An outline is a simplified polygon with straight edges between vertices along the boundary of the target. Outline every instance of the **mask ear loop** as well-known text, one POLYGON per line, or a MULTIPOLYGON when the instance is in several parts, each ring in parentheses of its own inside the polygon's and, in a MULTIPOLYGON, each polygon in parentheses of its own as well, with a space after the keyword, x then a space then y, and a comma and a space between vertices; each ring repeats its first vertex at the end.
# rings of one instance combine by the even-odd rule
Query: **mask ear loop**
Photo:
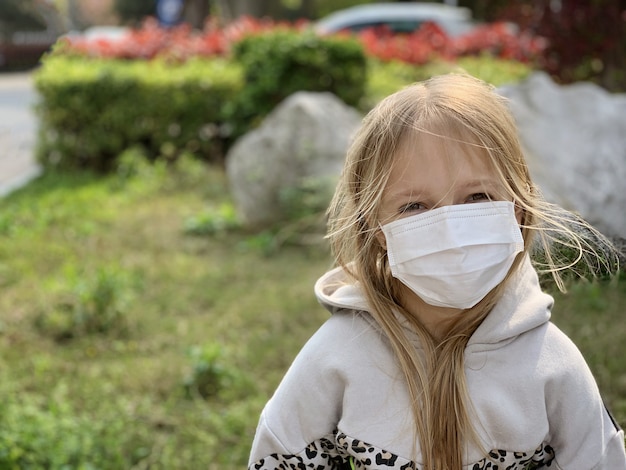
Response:
POLYGON ((524 221, 526 212, 517 202, 518 201, 513 201, 515 213, 515 216, 518 224, 521 230, 524 225, 524 221))
MULTIPOLYGON (((382 229, 382 225, 379 220, 377 222, 376 234, 375 232, 374 236, 381 246, 386 253, 387 250, 387 245, 386 238, 382 229)), ((357 222, 363 234, 371 230, 370 225, 365 217, 361 211, 359 211, 359 215, 357 218, 357 222)))
POLYGON ((376 237, 378 240, 382 248, 387 252, 387 241, 382 226, 382 225, 379 220, 378 223, 378 231, 376 235, 376 237))

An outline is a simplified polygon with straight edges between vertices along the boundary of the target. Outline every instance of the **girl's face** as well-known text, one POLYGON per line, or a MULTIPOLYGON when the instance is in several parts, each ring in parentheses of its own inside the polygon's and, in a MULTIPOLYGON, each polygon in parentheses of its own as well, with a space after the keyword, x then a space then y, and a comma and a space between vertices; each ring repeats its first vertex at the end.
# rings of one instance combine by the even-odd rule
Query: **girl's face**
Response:
POLYGON ((379 223, 383 225, 397 219, 414 215, 439 207, 448 205, 469 204, 491 200, 512 200, 507 194, 498 174, 492 166, 487 151, 479 146, 425 134, 419 140, 409 138, 400 147, 393 164, 390 177, 383 193, 379 213, 379 223))

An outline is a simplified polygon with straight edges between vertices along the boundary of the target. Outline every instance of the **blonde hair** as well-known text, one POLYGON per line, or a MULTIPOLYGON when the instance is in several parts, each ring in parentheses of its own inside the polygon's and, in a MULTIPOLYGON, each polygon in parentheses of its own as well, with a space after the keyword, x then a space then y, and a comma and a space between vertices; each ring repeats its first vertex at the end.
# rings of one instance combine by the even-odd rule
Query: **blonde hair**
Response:
POLYGON ((543 201, 531 180, 518 137, 516 127, 505 100, 484 82, 467 75, 451 74, 436 77, 403 89, 380 102, 365 118, 349 150, 342 175, 329 209, 329 238, 336 262, 359 283, 371 307, 370 313, 387 337, 397 358, 407 384, 424 469, 457 470, 462 468, 465 445, 470 441, 480 446, 471 418, 471 408, 464 373, 464 353, 468 340, 498 300, 508 280, 531 249, 533 233, 538 233, 547 253, 546 260, 555 274, 558 270, 549 254, 550 241, 546 234, 557 233, 559 239, 583 252, 589 251, 589 244, 579 238, 569 226, 554 214, 559 212, 543 201), (504 281, 475 306, 456 318, 443 339, 435 339, 419 320, 400 305, 400 284, 390 273, 385 250, 378 236, 378 215, 382 194, 387 184, 395 156, 407 138, 418 139, 425 133, 483 148, 509 195, 522 212, 521 228, 525 246, 504 281), (408 321, 423 346, 424 354, 420 355, 404 330, 403 321, 408 321))

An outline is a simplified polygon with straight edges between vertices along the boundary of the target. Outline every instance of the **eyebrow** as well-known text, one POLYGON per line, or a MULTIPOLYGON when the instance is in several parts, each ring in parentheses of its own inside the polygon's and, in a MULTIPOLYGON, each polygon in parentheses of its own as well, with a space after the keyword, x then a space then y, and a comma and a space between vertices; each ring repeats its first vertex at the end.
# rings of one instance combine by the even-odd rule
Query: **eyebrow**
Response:
MULTIPOLYGON (((456 188, 459 189, 464 190, 476 188, 481 188, 493 190, 499 186, 499 182, 493 179, 474 179, 464 183, 456 188)), ((387 195, 384 199, 390 201, 394 201, 400 199, 418 197, 424 192, 420 190, 409 189, 408 191, 392 192, 387 195)))

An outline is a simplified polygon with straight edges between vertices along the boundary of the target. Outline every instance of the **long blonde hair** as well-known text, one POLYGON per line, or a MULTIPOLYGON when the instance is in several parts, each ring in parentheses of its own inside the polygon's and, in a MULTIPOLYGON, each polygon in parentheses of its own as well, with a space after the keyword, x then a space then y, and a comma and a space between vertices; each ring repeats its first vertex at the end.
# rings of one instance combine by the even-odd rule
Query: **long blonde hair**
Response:
POLYGON ((566 224, 555 219, 553 207, 542 200, 531 180, 518 137, 516 127, 505 100, 490 86, 468 75, 450 74, 435 77, 403 89, 380 102, 365 118, 348 152, 342 176, 329 209, 329 240, 337 263, 360 284, 372 309, 370 313, 386 335, 397 358, 408 388, 423 467, 428 470, 458 470, 462 468, 465 445, 470 441, 480 445, 471 418, 471 406, 465 381, 464 352, 469 339, 500 297, 506 283, 531 248, 533 232, 539 232, 547 248, 550 242, 543 235, 549 232, 541 227, 550 226, 552 233, 571 235, 572 245, 584 251, 588 248, 566 224), (457 317, 443 340, 434 339, 421 322, 400 305, 400 284, 391 274, 387 261, 386 252, 378 236, 378 211, 395 156, 408 137, 419 140, 419 130, 482 147, 515 204, 522 212, 521 228, 526 250, 519 254, 506 279, 474 307, 457 317), (419 353, 406 334, 402 320, 409 323, 421 342, 423 353, 419 353), (401 313, 401 320, 394 312, 401 313))

